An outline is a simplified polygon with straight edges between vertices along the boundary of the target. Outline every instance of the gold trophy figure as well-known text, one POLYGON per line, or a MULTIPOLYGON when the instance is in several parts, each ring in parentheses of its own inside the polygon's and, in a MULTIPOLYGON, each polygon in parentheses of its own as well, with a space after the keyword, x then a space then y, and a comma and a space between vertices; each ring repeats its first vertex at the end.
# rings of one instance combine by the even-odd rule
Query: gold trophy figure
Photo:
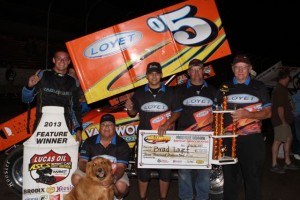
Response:
POLYGON ((222 158, 226 157, 225 156, 225 153, 227 149, 226 145, 224 146, 222 146, 221 149, 222 158))

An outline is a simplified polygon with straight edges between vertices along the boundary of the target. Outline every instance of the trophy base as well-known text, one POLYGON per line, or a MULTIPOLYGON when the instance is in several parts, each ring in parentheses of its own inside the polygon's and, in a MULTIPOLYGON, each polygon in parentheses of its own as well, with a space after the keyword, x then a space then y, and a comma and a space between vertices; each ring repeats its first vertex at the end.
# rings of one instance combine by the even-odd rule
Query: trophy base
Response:
POLYGON ((214 110, 211 112, 216 113, 232 113, 236 110, 214 110))
POLYGON ((229 138, 238 137, 238 135, 236 134, 232 134, 232 132, 227 132, 222 135, 212 135, 213 138, 229 138))
POLYGON ((238 160, 237 158, 228 157, 230 156, 226 156, 222 158, 221 158, 218 160, 216 160, 212 159, 211 162, 213 164, 220 165, 235 164, 239 161, 238 160))

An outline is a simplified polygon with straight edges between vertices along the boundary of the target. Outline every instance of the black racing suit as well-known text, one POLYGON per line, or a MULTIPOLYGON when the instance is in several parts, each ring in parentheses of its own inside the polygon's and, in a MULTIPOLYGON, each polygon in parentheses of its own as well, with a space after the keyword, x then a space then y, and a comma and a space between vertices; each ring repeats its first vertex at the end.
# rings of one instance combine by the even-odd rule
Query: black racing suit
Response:
POLYGON ((40 121, 42 113, 42 106, 57 106, 64 107, 64 113, 67 125, 70 132, 71 132, 73 128, 77 130, 82 130, 81 111, 79 100, 79 96, 80 88, 76 84, 76 80, 68 74, 64 74, 66 75, 56 73, 54 70, 42 70, 38 75, 41 79, 35 87, 31 88, 27 87, 23 87, 22 94, 22 101, 25 103, 31 103, 37 95, 36 110, 36 118, 33 131, 35 130, 40 121))

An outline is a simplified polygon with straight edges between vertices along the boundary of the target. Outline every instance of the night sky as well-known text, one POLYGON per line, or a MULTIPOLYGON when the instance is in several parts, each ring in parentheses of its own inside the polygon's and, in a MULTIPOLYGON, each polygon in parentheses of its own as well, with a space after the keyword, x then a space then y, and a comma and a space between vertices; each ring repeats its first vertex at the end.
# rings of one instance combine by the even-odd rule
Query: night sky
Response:
MULTIPOLYGON (((282 61, 284 65, 296 66, 300 66, 300 60, 298 55, 300 43, 299 35, 297 31, 300 17, 300 13, 296 1, 268 0, 247 0, 243 1, 227 0, 216 0, 216 2, 227 37, 233 54, 241 52, 249 54, 253 63, 255 69, 259 72, 263 71, 279 61, 282 61)), ((47 24, 47 12, 51 4, 49 16, 50 18, 49 27, 52 32, 49 36, 49 42, 65 42, 108 27, 149 13, 157 10, 184 1, 180 0, 129 0, 125 1, 113 0, 81 0, 77 1, 69 0, 47 0, 41 1, 33 0, 29 1, 11 0, 2 0, 0 8, 0 20, 11 21, 22 24, 22 28, 25 32, 26 27, 40 27, 45 31, 47 24)), ((45 40, 45 34, 37 36, 37 32, 27 30, 26 35, 16 26, 1 26, 0 31, 5 34, 20 34, 26 37, 38 37, 45 40)), ((216 67, 230 65, 233 55, 221 59, 213 63, 216 67)))
POLYGON ((233 51, 243 50, 258 56, 273 57, 283 61, 288 65, 300 65, 300 61, 297 55, 299 50, 297 50, 300 44, 299 35, 296 30, 299 23, 300 15, 295 2, 291 3, 288 1, 271 0, 253 1, 247 1, 243 3, 238 3, 235 1, 230 1, 218 0, 217 3, 221 17, 233 51))

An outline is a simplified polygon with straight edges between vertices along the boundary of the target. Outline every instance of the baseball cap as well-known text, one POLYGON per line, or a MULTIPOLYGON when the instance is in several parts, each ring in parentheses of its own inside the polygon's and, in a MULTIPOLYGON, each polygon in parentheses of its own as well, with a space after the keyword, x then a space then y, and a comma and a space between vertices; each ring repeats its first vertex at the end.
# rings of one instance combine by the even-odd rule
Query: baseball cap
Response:
POLYGON ((148 64, 147 67, 146 73, 148 73, 146 74, 154 72, 161 73, 162 73, 162 69, 160 63, 156 62, 152 62, 148 64))
POLYGON ((197 59, 194 59, 189 62, 189 67, 187 68, 190 68, 194 66, 198 66, 203 67, 203 62, 201 60, 197 59))
POLYGON ((236 65, 234 64, 241 62, 251 65, 250 59, 245 55, 237 55, 233 60, 233 61, 232 65, 236 65))
POLYGON ((109 121, 115 124, 115 117, 113 115, 109 114, 106 114, 102 116, 100 120, 100 124, 104 122, 109 121))

